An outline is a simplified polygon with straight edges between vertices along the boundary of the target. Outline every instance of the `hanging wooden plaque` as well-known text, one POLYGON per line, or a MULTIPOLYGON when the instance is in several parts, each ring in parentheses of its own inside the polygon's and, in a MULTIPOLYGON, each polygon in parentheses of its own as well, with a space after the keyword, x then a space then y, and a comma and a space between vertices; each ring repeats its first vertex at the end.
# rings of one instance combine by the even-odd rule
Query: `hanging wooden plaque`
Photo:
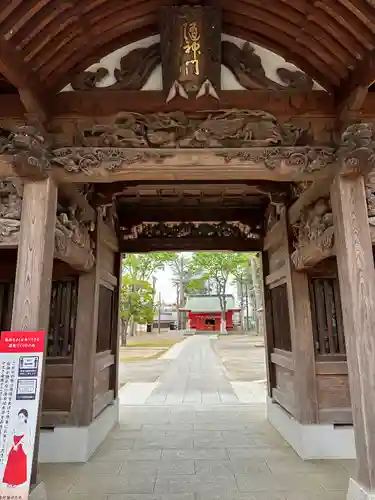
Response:
POLYGON ((166 7, 161 10, 160 26, 163 81, 163 88, 167 95, 171 95, 171 89, 177 86, 180 90, 180 95, 187 93, 182 97, 188 97, 187 94, 205 92, 203 88, 210 84, 215 91, 220 90, 221 68, 221 19, 220 10, 211 6, 182 6, 180 7, 166 7))

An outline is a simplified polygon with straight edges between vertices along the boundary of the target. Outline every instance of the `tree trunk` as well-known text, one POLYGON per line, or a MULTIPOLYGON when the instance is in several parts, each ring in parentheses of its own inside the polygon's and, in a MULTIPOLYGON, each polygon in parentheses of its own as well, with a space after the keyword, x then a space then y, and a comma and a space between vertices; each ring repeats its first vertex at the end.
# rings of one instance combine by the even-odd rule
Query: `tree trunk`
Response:
MULTIPOLYGON (((179 306, 182 307, 185 305, 185 292, 183 280, 183 277, 182 277, 179 297, 180 301, 180 302, 179 306)), ((184 313, 183 311, 179 311, 179 323, 181 328, 183 329, 185 328, 184 321, 184 313)))
POLYGON ((131 317, 130 324, 130 336, 132 337, 134 336, 134 332, 135 324, 134 320, 131 317))
POLYGON ((226 311, 221 311, 221 320, 220 329, 220 333, 225 333, 226 331, 226 311))
POLYGON ((240 327, 243 332, 245 330, 244 311, 244 295, 243 284, 243 280, 241 277, 237 283, 237 290, 239 298, 240 304, 240 327))
POLYGON ((127 340, 128 326, 129 320, 125 320, 121 319, 121 344, 122 346, 126 346, 127 344, 127 340))

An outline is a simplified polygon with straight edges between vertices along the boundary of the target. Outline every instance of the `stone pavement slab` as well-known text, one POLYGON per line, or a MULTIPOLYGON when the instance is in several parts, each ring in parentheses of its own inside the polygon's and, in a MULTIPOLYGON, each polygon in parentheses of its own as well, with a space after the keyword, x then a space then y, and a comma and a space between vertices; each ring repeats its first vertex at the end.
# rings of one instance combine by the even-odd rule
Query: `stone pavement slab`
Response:
MULTIPOLYGON (((354 466, 354 461, 302 461, 266 420, 264 399, 261 393, 262 381, 248 380, 245 384, 256 384, 257 389, 252 392, 251 386, 237 382, 231 383, 220 359, 212 347, 217 340, 198 335, 181 343, 152 389, 131 397, 125 386, 126 404, 121 404, 119 424, 87 464, 77 465, 43 465, 41 471, 49 495, 47 500, 344 500, 350 474, 354 466)), ((261 372, 258 359, 254 362, 257 372, 261 372)), ((226 354, 228 362, 229 342, 226 338, 226 354)))

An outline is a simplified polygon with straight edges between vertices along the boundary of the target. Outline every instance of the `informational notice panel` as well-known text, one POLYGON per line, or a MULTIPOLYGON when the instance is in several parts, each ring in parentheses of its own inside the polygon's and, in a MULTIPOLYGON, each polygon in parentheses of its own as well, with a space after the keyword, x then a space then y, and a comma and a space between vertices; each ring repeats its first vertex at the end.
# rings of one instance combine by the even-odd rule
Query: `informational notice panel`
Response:
POLYGON ((37 426, 43 363, 45 332, 2 332, 0 342, 0 480, 0 500, 28 500, 36 430, 37 426))

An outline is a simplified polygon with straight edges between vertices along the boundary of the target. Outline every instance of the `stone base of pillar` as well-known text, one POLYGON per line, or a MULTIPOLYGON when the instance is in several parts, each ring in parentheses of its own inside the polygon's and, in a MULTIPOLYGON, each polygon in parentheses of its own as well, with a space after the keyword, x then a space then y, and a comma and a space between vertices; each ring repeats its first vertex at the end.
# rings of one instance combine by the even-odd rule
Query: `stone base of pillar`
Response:
POLYGON ((101 413, 89 426, 83 427, 57 427, 52 430, 42 430, 40 434, 39 455, 39 463, 86 463, 105 439, 109 433, 119 421, 119 402, 117 399, 101 413))
POLYGON ((369 492, 355 481, 356 480, 350 479, 348 491, 346 499, 349 500, 375 500, 375 492, 369 492))
POLYGON ((267 417, 269 421, 303 460, 326 459, 355 459, 356 455, 354 437, 354 431, 352 427, 335 427, 331 424, 314 424, 306 425, 300 423, 288 413, 279 405, 268 398, 267 401, 267 417))
POLYGON ((43 482, 40 482, 38 485, 33 488, 29 495, 29 500, 47 500, 47 492, 45 486, 43 482))

